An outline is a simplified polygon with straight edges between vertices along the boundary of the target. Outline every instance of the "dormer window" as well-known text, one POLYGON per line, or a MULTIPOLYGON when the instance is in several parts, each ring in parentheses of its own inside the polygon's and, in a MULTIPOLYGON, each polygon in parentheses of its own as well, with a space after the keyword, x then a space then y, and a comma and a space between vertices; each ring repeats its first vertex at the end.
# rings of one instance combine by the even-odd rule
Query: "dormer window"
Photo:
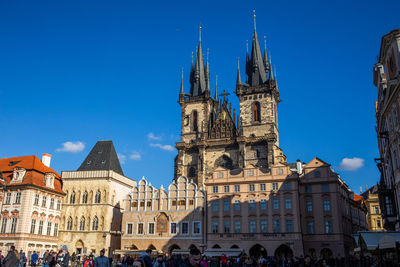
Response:
POLYGON ((14 168, 13 177, 13 178, 11 182, 12 183, 18 183, 22 182, 26 172, 26 169, 25 168, 18 167, 14 168))
POLYGON ((54 173, 45 173, 44 180, 46 188, 47 187, 54 189, 54 185, 55 175, 54 173))

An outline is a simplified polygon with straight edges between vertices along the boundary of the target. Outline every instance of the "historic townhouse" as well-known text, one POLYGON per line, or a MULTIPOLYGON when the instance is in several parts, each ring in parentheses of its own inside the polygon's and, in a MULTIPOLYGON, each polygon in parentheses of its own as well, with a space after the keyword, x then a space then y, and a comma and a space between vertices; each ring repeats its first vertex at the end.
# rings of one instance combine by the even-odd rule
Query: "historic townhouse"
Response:
POLYGON ((382 37, 379 59, 374 68, 374 84, 378 90, 378 99, 375 104, 376 110, 376 118, 377 124, 376 129, 377 133, 380 158, 376 159, 378 167, 381 173, 381 178, 379 184, 379 194, 385 229, 392 230, 400 230, 400 158, 400 130, 399 126, 400 102, 400 29, 396 29, 382 37))
POLYGON ((62 171, 62 177, 66 194, 62 211, 62 215, 59 242, 60 246, 66 245, 71 253, 75 252, 78 255, 90 254, 92 252, 98 254, 103 247, 106 251, 106 254, 111 256, 114 250, 120 248, 121 236, 122 210, 122 203, 124 198, 136 184, 136 182, 124 176, 114 147, 112 141, 98 141, 77 171, 62 171))
POLYGON ((0 174, 2 177, 2 186, 3 196, 1 210, 0 241, 0 247, 2 251, 6 251, 13 244, 18 250, 22 249, 30 255, 35 250, 42 256, 45 250, 57 249, 57 244, 60 225, 62 201, 65 194, 62 190, 62 183, 60 175, 50 168, 50 163, 51 155, 47 154, 43 154, 42 161, 35 156, 26 156, 0 159, 0 174))
POLYGON ((122 224, 122 229, 123 233, 121 245, 122 253, 129 251, 132 253, 139 253, 149 248, 159 252, 170 253, 177 250, 184 251, 188 251, 192 247, 203 249, 205 242, 204 236, 205 232, 204 214, 205 208, 205 193, 199 190, 194 182, 188 180, 186 177, 182 176, 177 179, 165 189, 162 187, 158 189, 155 188, 143 178, 139 181, 138 186, 134 187, 125 200, 122 224))
POLYGON ((378 185, 376 185, 370 188, 362 194, 367 210, 367 216, 368 230, 373 231, 382 231, 384 230, 383 225, 383 220, 380 207, 379 196, 378 185))

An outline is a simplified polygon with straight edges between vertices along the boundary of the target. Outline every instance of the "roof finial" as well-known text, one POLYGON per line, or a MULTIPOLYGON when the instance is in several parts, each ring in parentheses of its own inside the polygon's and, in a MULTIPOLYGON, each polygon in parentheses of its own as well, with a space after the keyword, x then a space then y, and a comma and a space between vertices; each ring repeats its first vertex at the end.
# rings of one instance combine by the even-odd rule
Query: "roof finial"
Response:
POLYGON ((201 23, 200 21, 199 30, 199 42, 201 42, 201 32, 202 28, 201 23))
POLYGON ((194 53, 192 50, 191 61, 192 59, 192 64, 193 66, 194 53))
POLYGON ((238 69, 240 69, 240 61, 239 57, 237 57, 238 69))
POLYGON ((267 47, 266 42, 266 38, 268 37, 264 36, 264 48, 266 52, 267 47))
POLYGON ((207 57, 207 61, 208 63, 209 55, 209 48, 207 48, 207 55, 206 53, 207 57))
POLYGON ((254 31, 256 31, 256 13, 254 8, 253 12, 254 26, 254 31))
POLYGON ((248 40, 246 40, 246 52, 248 53, 249 52, 248 49, 248 40))

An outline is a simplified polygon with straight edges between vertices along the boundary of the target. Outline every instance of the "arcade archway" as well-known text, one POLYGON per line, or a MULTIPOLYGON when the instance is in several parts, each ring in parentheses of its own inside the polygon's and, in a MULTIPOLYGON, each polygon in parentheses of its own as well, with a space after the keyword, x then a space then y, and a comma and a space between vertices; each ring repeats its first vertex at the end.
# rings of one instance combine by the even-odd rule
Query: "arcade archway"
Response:
POLYGON ((251 247, 249 251, 250 257, 259 258, 260 256, 262 257, 266 257, 268 256, 267 252, 265 248, 259 244, 257 244, 252 247, 251 247))

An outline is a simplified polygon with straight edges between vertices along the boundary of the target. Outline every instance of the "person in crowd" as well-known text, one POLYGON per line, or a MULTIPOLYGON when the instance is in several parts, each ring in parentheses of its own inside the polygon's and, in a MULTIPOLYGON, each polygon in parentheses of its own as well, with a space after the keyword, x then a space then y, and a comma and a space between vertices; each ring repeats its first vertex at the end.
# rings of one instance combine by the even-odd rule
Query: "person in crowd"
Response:
POLYGON ((103 248, 100 252, 100 256, 95 259, 94 267, 110 267, 110 262, 108 258, 104 256, 105 252, 105 251, 103 248))
POLYGON ((0 267, 2 267, 2 262, 4 258, 2 254, 2 252, 0 249, 0 267))
POLYGON ((19 261, 16 255, 15 246, 11 246, 9 251, 8 252, 7 256, 5 257, 3 261, 3 265, 1 266, 8 267, 17 267, 19 263, 19 261))
POLYGON ((142 258, 146 265, 146 267, 153 267, 152 261, 150 257, 150 256, 152 252, 152 250, 150 249, 148 249, 140 255, 140 258, 142 258))
POLYGON ((206 256, 203 256, 201 261, 200 262, 200 266, 203 267, 208 267, 207 258, 206 256))
POLYGON ((201 257, 201 253, 197 248, 193 248, 190 250, 189 257, 185 259, 183 267, 199 267, 200 265, 201 257))
POLYGON ((90 260, 88 256, 87 257, 86 255, 83 263, 83 267, 91 267, 90 264, 90 260))
POLYGON ((31 265, 32 267, 36 267, 36 266, 38 262, 39 257, 37 253, 35 252, 37 251, 33 251, 33 254, 31 256, 31 265))
POLYGON ((144 258, 138 257, 140 258, 136 258, 133 263, 133 267, 147 267, 147 266, 144 260, 142 259, 144 258))
POLYGON ((43 263, 43 267, 49 267, 49 264, 47 260, 48 260, 48 257, 50 253, 49 250, 45 250, 47 251, 45 252, 42 259, 43 263))
POLYGON ((76 258, 76 254, 74 251, 71 256, 71 266, 74 267, 75 266, 76 258))
POLYGON ((55 267, 57 263, 56 254, 56 252, 54 251, 50 251, 48 258, 48 261, 49 267, 55 267))
POLYGON ((68 267, 69 265, 70 256, 68 250, 66 250, 62 261, 62 267, 68 267))
POLYGON ((163 255, 158 255, 154 262, 153 267, 166 267, 166 266, 163 255))

